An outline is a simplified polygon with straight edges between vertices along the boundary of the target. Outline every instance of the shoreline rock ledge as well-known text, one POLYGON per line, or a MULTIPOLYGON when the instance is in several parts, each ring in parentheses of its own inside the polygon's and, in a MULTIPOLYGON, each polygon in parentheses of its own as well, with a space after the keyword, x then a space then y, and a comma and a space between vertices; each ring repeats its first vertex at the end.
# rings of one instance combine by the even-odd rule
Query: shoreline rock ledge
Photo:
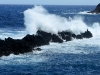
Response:
POLYGON ((91 13, 100 14, 100 3, 99 3, 94 10, 93 10, 89 12, 86 13, 91 13))
POLYGON ((32 34, 34 35, 31 35, 27 34, 26 36, 21 39, 14 39, 10 37, 6 38, 5 39, 5 40, 0 39, 0 57, 5 56, 7 56, 11 54, 16 54, 14 55, 22 54, 34 51, 40 51, 42 50, 38 47, 45 45, 49 45, 50 42, 61 43, 63 43, 65 39, 66 42, 71 41, 74 39, 79 39, 88 38, 86 39, 93 37, 92 33, 87 29, 88 30, 83 33, 79 33, 81 34, 75 35, 74 33, 67 31, 58 32, 58 34, 53 34, 40 30, 37 31, 36 35, 32 34))

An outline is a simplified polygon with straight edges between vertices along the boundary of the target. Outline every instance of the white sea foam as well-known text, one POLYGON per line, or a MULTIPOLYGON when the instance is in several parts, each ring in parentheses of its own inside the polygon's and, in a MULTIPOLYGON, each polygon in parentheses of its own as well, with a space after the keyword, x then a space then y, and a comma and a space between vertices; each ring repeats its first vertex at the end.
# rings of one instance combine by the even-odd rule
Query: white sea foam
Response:
POLYGON ((51 53, 51 54, 55 53, 59 53, 72 54, 91 54, 92 52, 92 54, 100 52, 99 47, 100 49, 100 43, 99 45, 100 39, 100 38, 93 38, 89 39, 77 40, 76 39, 72 41, 68 42, 65 42, 61 44, 53 43, 52 43, 48 46, 43 46, 40 48, 44 50, 42 51, 45 53, 51 53))
POLYGON ((77 14, 92 14, 90 13, 86 13, 90 11, 82 11, 77 14))
POLYGON ((94 22, 92 26, 91 24, 91 27, 87 28, 92 32, 93 36, 93 37, 98 38, 100 38, 100 23, 96 22, 94 22))
POLYGON ((41 6, 34 6, 34 8, 29 9, 25 11, 24 10, 24 14, 25 18, 24 17, 26 29, 27 33, 32 34, 36 34, 36 31, 39 29, 43 30, 47 32, 56 33, 59 31, 67 30, 71 31, 76 34, 80 34, 80 32, 82 32, 86 31, 88 27, 87 26, 83 21, 83 18, 80 16, 76 16, 73 18, 67 19, 64 17, 58 16, 60 15, 51 14, 44 8, 41 6))
POLYGON ((65 15, 70 14, 78 14, 76 13, 72 12, 74 13, 70 12, 62 12, 62 14, 67 14, 65 15))
POLYGON ((4 28, 0 29, 0 35, 1 33, 0 38, 3 39, 10 37, 14 39, 21 39, 26 35, 26 31, 24 30, 15 30, 17 31, 10 29, 6 29, 8 28, 4 29, 2 29, 4 28))
POLYGON ((8 56, 2 56, 0 59, 0 65, 21 65, 34 64, 37 62, 44 62, 49 58, 46 58, 46 56, 41 54, 40 52, 34 52, 36 53, 33 52, 29 52, 31 53, 21 54, 17 55, 11 54, 8 56))
POLYGON ((82 14, 93 15, 98 15, 95 13, 87 13, 91 11, 82 11, 77 14, 82 14))
POLYGON ((79 11, 81 12, 76 13, 78 12, 74 13, 76 12, 71 13, 73 12, 62 12, 62 14, 74 14, 78 15, 76 14, 87 15, 98 15, 95 13, 87 13, 90 11, 79 11))

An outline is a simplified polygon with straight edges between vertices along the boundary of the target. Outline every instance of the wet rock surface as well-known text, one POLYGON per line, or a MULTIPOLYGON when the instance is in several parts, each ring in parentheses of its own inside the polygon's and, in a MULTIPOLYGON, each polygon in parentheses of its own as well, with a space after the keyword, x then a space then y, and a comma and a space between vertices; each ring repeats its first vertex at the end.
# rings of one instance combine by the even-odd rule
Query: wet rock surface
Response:
POLYGON ((29 34, 24 37, 25 38, 19 39, 15 39, 8 37, 9 38, 5 38, 5 40, 1 40, 0 38, 0 57, 4 55, 5 56, 7 56, 11 54, 16 54, 14 55, 23 54, 28 52, 37 51, 35 50, 40 51, 42 50, 38 47, 40 46, 47 45, 49 45, 50 42, 61 43, 62 43, 64 39, 67 43, 67 41, 72 41, 72 38, 76 39, 91 38, 93 36, 91 32, 88 30, 83 33, 82 33, 78 35, 76 35, 70 32, 66 31, 58 32, 58 34, 53 34, 40 30, 38 30, 35 36, 33 33, 33 35, 29 35, 29 34), (37 47, 39 48, 36 48, 37 47))

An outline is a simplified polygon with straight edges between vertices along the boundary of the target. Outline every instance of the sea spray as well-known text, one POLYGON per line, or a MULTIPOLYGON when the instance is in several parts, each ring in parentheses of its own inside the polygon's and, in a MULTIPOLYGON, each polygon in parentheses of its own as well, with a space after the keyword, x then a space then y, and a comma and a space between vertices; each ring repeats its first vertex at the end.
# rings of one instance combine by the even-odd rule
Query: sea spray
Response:
POLYGON ((72 32, 76 34, 79 34, 86 31, 88 27, 87 26, 84 22, 82 18, 83 17, 76 16, 73 18, 67 18, 59 16, 60 15, 51 14, 42 6, 34 6, 34 8, 26 9, 28 10, 24 11, 24 17, 25 15, 24 19, 25 23, 24 23, 26 27, 26 30, 28 34, 36 34, 37 30, 41 30, 52 33, 56 34, 57 33, 60 31, 64 31, 67 30, 72 32))
POLYGON ((89 29, 92 33, 95 38, 100 38, 100 23, 98 22, 94 22, 92 26, 91 24, 91 28, 90 26, 89 29))

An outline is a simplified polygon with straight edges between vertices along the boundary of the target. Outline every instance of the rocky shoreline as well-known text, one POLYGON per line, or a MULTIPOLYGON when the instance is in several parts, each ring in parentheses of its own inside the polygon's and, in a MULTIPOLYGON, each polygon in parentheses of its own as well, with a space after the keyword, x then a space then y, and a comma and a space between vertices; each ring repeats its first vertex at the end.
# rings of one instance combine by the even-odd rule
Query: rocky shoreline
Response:
POLYGON ((0 57, 3 56, 7 56, 11 54, 16 54, 14 55, 23 54, 29 52, 35 51, 36 50, 41 51, 41 49, 39 48, 35 48, 37 47, 45 45, 49 45, 50 42, 61 43, 63 43, 63 40, 67 41, 65 42, 72 41, 72 39, 76 39, 91 38, 93 36, 91 32, 87 30, 86 32, 85 30, 85 32, 78 35, 76 35, 68 31, 57 32, 59 33, 57 34, 53 34, 40 30, 37 31, 36 35, 32 34, 34 35, 29 35, 29 34, 24 37, 25 38, 19 39, 15 39, 8 37, 9 38, 5 38, 5 40, 1 40, 0 38, 0 57))

